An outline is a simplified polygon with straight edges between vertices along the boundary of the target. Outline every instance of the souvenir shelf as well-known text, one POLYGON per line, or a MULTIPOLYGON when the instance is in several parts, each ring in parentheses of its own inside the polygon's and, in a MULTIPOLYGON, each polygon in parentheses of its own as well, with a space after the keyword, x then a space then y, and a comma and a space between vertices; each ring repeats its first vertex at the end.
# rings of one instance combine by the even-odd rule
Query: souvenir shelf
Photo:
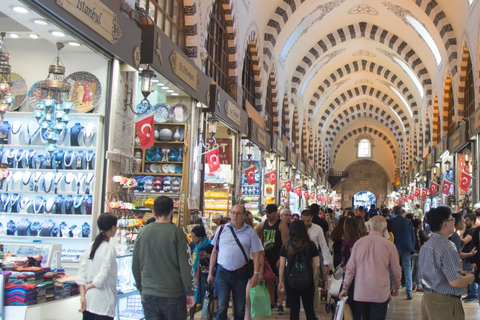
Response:
POLYGON ((220 213, 224 216, 228 216, 232 203, 232 192, 229 186, 225 186, 213 183, 205 183, 205 205, 204 210, 205 214, 205 218, 212 218, 214 214, 220 213))
MULTIPOLYGON (((255 175, 255 183, 251 184, 248 184, 244 171, 243 170, 242 175, 241 194, 245 203, 245 209, 251 211, 253 215, 260 215, 260 210, 262 187, 262 182, 261 167, 259 162, 255 161, 254 163, 258 169, 255 175)), ((245 167, 250 167, 251 163, 247 161, 242 161, 242 165, 245 167)))
POLYGON ((2 125, 2 136, 0 136, 0 160, 9 172, 7 178, 3 180, 0 190, 0 241, 21 243, 34 242, 62 244, 62 262, 78 262, 77 256, 81 254, 92 238, 91 234, 96 222, 96 213, 100 212, 101 198, 100 189, 103 169, 103 155, 103 146, 98 139, 98 132, 103 132, 103 116, 96 114, 71 114, 72 119, 67 125, 66 132, 58 142, 56 151, 50 154, 45 148, 45 142, 41 136, 41 130, 31 112, 8 112, 2 125))

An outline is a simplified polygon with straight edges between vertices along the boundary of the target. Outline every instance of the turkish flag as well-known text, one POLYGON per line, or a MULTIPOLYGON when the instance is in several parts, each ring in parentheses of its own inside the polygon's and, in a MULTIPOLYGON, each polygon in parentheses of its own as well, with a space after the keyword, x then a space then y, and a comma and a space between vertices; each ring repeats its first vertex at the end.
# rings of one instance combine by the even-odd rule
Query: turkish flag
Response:
POLYGON ((255 173, 256 169, 257 169, 255 165, 254 165, 249 168, 245 170, 245 173, 248 185, 254 184, 256 182, 255 177, 255 173))
POLYGON ((285 183, 285 188, 287 192, 291 192, 292 191, 292 187, 291 180, 287 181, 285 183))
POLYGON ((309 200, 310 199, 310 195, 309 191, 304 191, 304 196, 305 200, 309 200))
POLYGON ((326 200, 327 204, 331 204, 331 198, 327 198, 326 200))
POLYGON ((433 181, 431 181, 430 184, 429 190, 429 194, 433 195, 437 193, 439 185, 437 185, 439 184, 433 181))
POLYGON ((154 118, 153 114, 143 118, 141 118, 135 122, 137 134, 139 138, 140 142, 140 147, 144 150, 149 148, 153 146, 155 142, 154 129, 154 118))
POLYGON ((428 190, 426 188, 422 188, 421 197, 422 200, 426 200, 427 196, 427 194, 428 190))
POLYGON ((321 194, 317 194, 316 198, 318 202, 321 202, 322 201, 322 197, 321 194))
POLYGON ((413 201, 414 199, 414 194, 412 193, 410 193, 408 197, 409 199, 413 201))
POLYGON ((473 176, 471 176, 463 171, 461 173, 461 181, 460 188, 465 191, 468 191, 472 177, 473 176))
POLYGON ((315 198, 315 193, 316 192, 312 191, 310 193, 310 198, 313 199, 315 198))
POLYGON ((442 190, 444 195, 449 195, 450 193, 450 189, 452 185, 452 182, 449 181, 445 179, 444 178, 443 183, 442 190))
POLYGON ((276 171, 274 170, 272 171, 267 173, 270 183, 271 184, 276 184, 277 179, 276 178, 276 171))
POLYGON ((302 194, 302 186, 300 185, 295 187, 295 191, 297 195, 297 196, 301 196, 302 194))
POLYGON ((420 190, 421 189, 417 188, 415 190, 415 198, 419 198, 420 196, 420 190))
POLYGON ((220 165, 219 150, 218 148, 215 148, 206 153, 206 161, 209 167, 210 172, 214 172, 220 169, 220 165))

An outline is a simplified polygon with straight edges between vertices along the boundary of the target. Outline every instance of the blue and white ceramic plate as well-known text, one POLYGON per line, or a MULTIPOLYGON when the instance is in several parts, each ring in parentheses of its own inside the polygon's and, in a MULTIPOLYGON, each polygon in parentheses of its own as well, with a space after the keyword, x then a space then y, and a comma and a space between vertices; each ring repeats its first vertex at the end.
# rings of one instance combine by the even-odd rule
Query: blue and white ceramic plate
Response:
POLYGON ((169 113, 169 117, 172 122, 181 123, 185 122, 188 119, 189 115, 189 111, 186 105, 182 103, 176 103, 176 104, 170 107, 169 113))
POLYGON ((158 123, 163 123, 167 122, 169 118, 169 114, 170 106, 165 103, 159 103, 154 106, 153 107, 154 121, 158 123))

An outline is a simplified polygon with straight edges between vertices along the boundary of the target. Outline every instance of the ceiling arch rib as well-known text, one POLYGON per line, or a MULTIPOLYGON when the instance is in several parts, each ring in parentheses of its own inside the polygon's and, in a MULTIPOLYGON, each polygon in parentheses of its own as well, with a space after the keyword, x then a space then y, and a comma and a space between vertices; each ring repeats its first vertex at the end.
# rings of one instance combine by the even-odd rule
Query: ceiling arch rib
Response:
POLYGON ((292 94, 292 103, 295 103, 294 97, 298 90, 298 86, 302 83, 302 79, 306 76, 307 70, 311 68, 315 61, 319 59, 322 53, 326 53, 341 43, 354 39, 367 37, 375 41, 386 45, 400 55, 417 75, 427 92, 431 92, 431 79, 426 68, 421 59, 417 54, 414 49, 409 46, 406 42, 396 35, 386 30, 375 25, 365 22, 361 22, 337 30, 318 41, 316 45, 310 48, 308 52, 297 66, 292 79, 292 85, 291 90, 292 94))
POLYGON ((338 109, 352 98, 363 95, 366 95, 376 99, 386 106, 392 109, 398 116, 401 120, 408 135, 410 130, 409 118, 407 117, 408 113, 405 113, 403 109, 407 107, 402 107, 396 103, 394 99, 387 94, 375 88, 366 85, 362 85, 350 89, 337 95, 333 102, 328 105, 323 111, 323 114, 320 118, 318 125, 319 127, 323 127, 326 122, 327 124, 328 119, 332 118, 335 113, 335 110, 338 109))
MULTIPOLYGON (((433 23, 442 39, 444 47, 447 53, 449 66, 454 76, 457 71, 456 62, 457 56, 457 43, 453 28, 446 15, 435 0, 416 0, 413 4, 421 8, 433 23)), ((268 70, 268 66, 273 57, 273 52, 276 45, 279 34, 283 30, 289 19, 300 5, 305 1, 303 0, 283 0, 280 5, 276 8, 268 21, 264 37, 264 47, 263 52, 265 56, 264 66, 266 72, 268 70)))
POLYGON ((396 73, 385 67, 374 62, 361 59, 362 60, 353 61, 339 68, 333 73, 326 77, 322 84, 317 89, 309 103, 310 109, 315 107, 322 96, 326 91, 341 79, 354 72, 367 71, 380 76, 389 81, 399 89, 399 90, 404 96, 412 109, 413 114, 416 115, 418 111, 418 106, 413 95, 403 81, 396 74, 396 73))
MULTIPOLYGON (((365 133, 364 128, 357 128, 345 134, 335 147, 334 151, 331 155, 332 163, 332 167, 336 167, 335 166, 336 157, 342 145, 350 139, 365 133)), ((381 132, 374 128, 367 127, 366 133, 373 134, 371 135, 377 136, 387 143, 388 146, 392 153, 396 163, 398 163, 397 153, 396 149, 394 145, 388 137, 381 132)))

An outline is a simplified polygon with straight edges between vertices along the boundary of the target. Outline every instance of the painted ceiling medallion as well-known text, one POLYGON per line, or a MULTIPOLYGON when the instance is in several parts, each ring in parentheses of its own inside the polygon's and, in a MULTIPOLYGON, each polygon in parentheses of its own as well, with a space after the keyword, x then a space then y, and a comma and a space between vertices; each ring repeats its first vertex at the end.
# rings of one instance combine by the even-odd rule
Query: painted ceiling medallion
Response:
POLYGON ((360 4, 352 8, 348 11, 348 14, 354 15, 361 14, 366 14, 374 16, 379 15, 379 12, 371 6, 366 4, 360 4))
POLYGON ((363 79, 356 81, 355 84, 369 84, 373 85, 374 83, 374 82, 367 79, 363 79))
POLYGON ((376 57, 376 55, 366 50, 359 50, 355 52, 351 55, 356 56, 363 56, 372 57, 376 57))
POLYGON ((383 2, 384 6, 391 11, 406 23, 408 23, 406 19, 407 14, 408 15, 413 16, 413 15, 409 10, 402 7, 393 3, 389 2, 383 2))
POLYGON ((396 57, 396 55, 388 51, 381 48, 376 48, 376 50, 383 54, 391 59, 394 59, 392 58, 396 57))

